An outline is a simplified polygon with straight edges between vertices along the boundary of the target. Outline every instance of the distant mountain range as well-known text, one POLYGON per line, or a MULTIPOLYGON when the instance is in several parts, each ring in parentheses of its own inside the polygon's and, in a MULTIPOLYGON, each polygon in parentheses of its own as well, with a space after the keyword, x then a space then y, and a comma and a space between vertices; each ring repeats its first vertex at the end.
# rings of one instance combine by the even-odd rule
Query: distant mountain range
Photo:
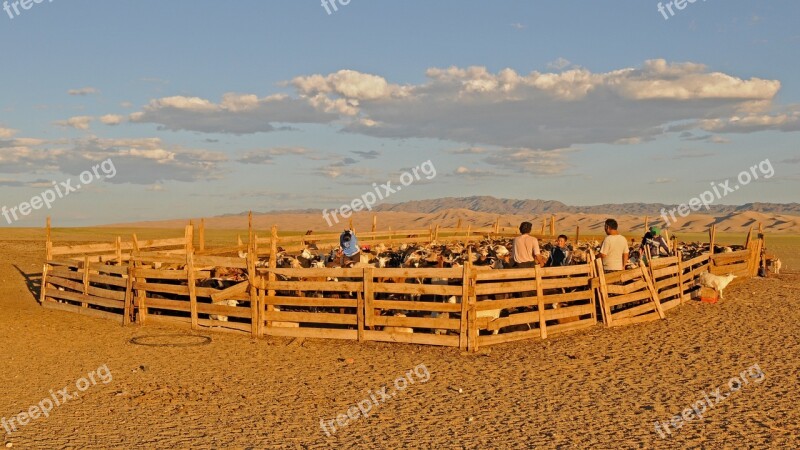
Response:
MULTIPOLYGON (((501 199, 489 196, 473 196, 471 197, 449 197, 437 199, 410 201, 399 203, 384 203, 375 207, 373 211, 384 212, 401 212, 433 214, 448 210, 463 209, 478 212, 494 214, 532 215, 567 213, 572 214, 631 215, 658 217, 661 213, 662 208, 669 210, 678 206, 658 203, 637 203, 607 204, 588 206, 571 206, 558 201, 531 199, 527 200, 513 199, 501 199)), ((785 203, 787 204, 757 202, 740 205, 711 205, 709 211, 702 209, 698 212, 714 216, 722 216, 746 212, 756 212, 766 214, 800 215, 800 203, 785 203)), ((319 212, 318 208, 298 210, 271 211, 267 213, 310 213, 319 212)), ((242 214, 232 214, 237 216, 242 214)))

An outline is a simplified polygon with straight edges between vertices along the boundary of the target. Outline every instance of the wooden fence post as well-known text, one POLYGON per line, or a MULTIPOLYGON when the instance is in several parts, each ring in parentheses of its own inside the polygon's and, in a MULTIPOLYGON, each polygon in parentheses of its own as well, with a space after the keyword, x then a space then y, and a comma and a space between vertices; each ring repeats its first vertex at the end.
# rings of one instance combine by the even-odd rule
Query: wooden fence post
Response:
POLYGON ((251 320, 251 334, 254 339, 260 336, 260 328, 259 324, 261 319, 258 290, 256 283, 255 285, 256 275, 256 271, 255 267, 258 253, 257 240, 257 236, 251 232, 249 236, 249 240, 247 260, 248 280, 249 283, 248 290, 250 298, 251 320))
POLYGON ((716 228, 715 224, 712 224, 709 230, 709 238, 710 248, 709 253, 708 270, 710 274, 713 266, 713 261, 715 242, 716 232, 716 228))
POLYGON ((471 279, 472 263, 467 259, 462 267, 462 287, 460 324, 459 343, 459 348, 462 350, 467 350, 469 346, 468 344, 469 338, 469 324, 468 320, 469 316, 468 310, 471 285, 472 277, 471 279))
POLYGON ((546 339, 547 335, 545 313, 545 308, 543 288, 542 277, 541 273, 542 269, 539 265, 535 265, 536 291, 538 304, 540 335, 541 339, 546 339))
POLYGON ((186 268, 187 284, 189 292, 190 311, 191 321, 191 328, 195 330, 199 329, 198 318, 198 312, 195 275, 193 257, 194 249, 193 240, 194 236, 193 231, 193 225, 187 225, 185 229, 185 246, 186 268))
POLYGON ((683 304, 686 300, 686 297, 684 293, 683 261, 683 257, 682 253, 677 253, 678 263, 678 268, 679 300, 679 304, 683 304))
MULTIPOLYGON (((277 267, 277 255, 278 233, 278 229, 277 225, 273 225, 271 230, 270 247, 270 253, 269 266, 270 270, 267 277, 269 288, 276 280, 276 275, 274 271, 277 267)), ((267 293, 267 297, 272 298, 275 296, 276 292, 274 289, 268 289, 267 293)), ((266 307, 266 312, 270 312, 274 311, 274 305, 268 304, 266 307)), ((266 321, 266 327, 271 328, 271 321, 266 321)), ((263 316, 261 320, 263 321, 263 316)))
POLYGON ((377 214, 373 214, 372 226, 371 230, 373 233, 377 231, 377 214))
POLYGON ((133 275, 134 273, 132 264, 133 264, 132 257, 128 262, 128 266, 124 304, 123 317, 123 325, 128 325, 131 323, 133 316, 133 275))
POLYGON ((47 216, 46 223, 46 235, 45 258, 45 262, 43 265, 42 277, 40 287, 40 304, 44 304, 46 295, 47 283, 47 279, 49 268, 49 263, 52 259, 52 248, 51 225, 51 220, 50 216, 47 216))
POLYGON ((205 250, 205 229, 204 218, 201 218, 199 227, 198 231, 199 247, 199 251, 202 251, 201 252, 205 250))
MULTIPOLYGON (((138 288, 136 288, 137 319, 137 321, 140 325, 145 325, 147 313, 146 306, 146 290, 138 288)), ((132 260, 138 256, 140 249, 138 239, 135 233, 132 236, 133 251, 131 256, 132 260)), ((133 268, 133 282, 135 283, 140 281, 144 284, 148 281, 144 278, 139 279, 136 274, 136 270, 140 265, 142 263, 134 261, 133 268)))
POLYGON ((555 237, 556 236, 555 221, 555 214, 551 215, 550 229, 550 233, 551 237, 555 237))
POLYGON ((477 321, 477 316, 476 305, 477 301, 476 296, 477 271, 470 263, 470 275, 469 290, 467 299, 468 335, 468 350, 475 352, 478 350, 478 337, 479 333, 477 321))
POLYGON ((580 232, 580 227, 576 225, 575 239, 574 242, 575 248, 577 248, 579 240, 580 232))
POLYGON ((600 285, 600 302, 603 315, 603 323, 608 327, 610 327, 612 322, 611 311, 609 300, 608 290, 605 277, 602 259, 598 257, 595 262, 600 285))
POLYGON ((656 310, 656 311, 661 319, 665 319, 665 315, 660 303, 660 299, 654 285, 648 269, 643 266, 640 267, 644 279, 646 283, 656 310))
MULTIPOLYGON (((84 256, 83 271, 84 269, 83 278, 83 294, 88 295, 89 286, 90 282, 89 275, 90 270, 89 269, 89 264, 90 264, 88 256, 84 256)), ((81 305, 84 308, 88 308, 88 303, 82 302, 81 305)))

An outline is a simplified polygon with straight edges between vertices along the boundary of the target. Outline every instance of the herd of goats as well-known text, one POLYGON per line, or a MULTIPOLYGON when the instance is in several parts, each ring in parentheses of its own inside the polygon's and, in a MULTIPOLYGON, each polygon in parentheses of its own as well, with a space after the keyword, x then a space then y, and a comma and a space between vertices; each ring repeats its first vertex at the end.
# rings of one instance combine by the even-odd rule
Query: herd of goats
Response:
MULTIPOLYGON (((290 254, 279 247, 276 259, 277 268, 309 269, 309 277, 301 277, 305 281, 346 281, 326 277, 318 278, 313 275, 315 268, 367 268, 460 268, 469 258, 473 265, 494 269, 512 268, 514 263, 511 257, 512 240, 508 238, 496 239, 487 238, 480 242, 465 242, 405 244, 389 247, 383 244, 363 248, 358 258, 343 265, 341 257, 337 256, 338 247, 321 249, 312 242, 301 251, 290 254)), ((241 269, 215 268, 212 278, 197 281, 199 286, 220 289, 224 289, 248 279, 246 271, 241 269)), ((577 246, 570 246, 571 265, 585 264, 592 253, 597 254, 601 244, 598 240, 580 241, 577 246)), ((441 296, 409 294, 376 294, 376 300, 439 301, 453 303, 461 302, 455 295, 445 299, 441 296)), ((277 291, 276 296, 303 297, 356 298, 354 293, 298 291, 287 292, 277 291)), ((398 317, 431 317, 448 318, 449 314, 404 310, 376 310, 375 314, 398 317)), ((686 261, 709 251, 709 244, 695 243, 679 243, 676 247, 686 261)), ((274 310, 289 312, 331 312, 348 313, 347 308, 295 307, 274 306, 274 310)), ((448 284, 448 280, 444 280, 405 277, 380 280, 386 282, 432 284, 448 284)), ((526 312, 524 307, 516 310, 497 310, 479 311, 478 317, 498 318, 513 313, 526 312)), ((641 264, 640 244, 631 243, 629 268, 634 268, 641 264)), ((496 294, 480 296, 476 300, 498 300, 512 297, 516 294, 496 294)), ((541 244, 541 252, 546 260, 554 245, 550 241, 541 244)), ((299 323, 272 321, 272 327, 299 327, 299 323)), ((386 327, 388 331, 414 333, 415 329, 404 327, 386 327)), ((715 247, 715 253, 731 252, 742 248, 735 247, 715 247)), ((220 300, 217 304, 238 306, 237 300, 220 300)), ((277 281, 291 281, 300 279, 278 274, 277 281)), ((268 259, 259 259, 256 268, 268 267, 268 259)), ((211 320, 228 321, 225 315, 210 315, 211 320)), ((432 333, 441 334, 446 330, 430 329, 432 333)), ((246 258, 247 254, 241 251, 238 256, 246 258)), ((553 308, 569 305, 554 304, 553 308)), ((416 328, 416 332, 425 331, 416 328)), ((455 279, 450 281, 460 283, 455 279)))

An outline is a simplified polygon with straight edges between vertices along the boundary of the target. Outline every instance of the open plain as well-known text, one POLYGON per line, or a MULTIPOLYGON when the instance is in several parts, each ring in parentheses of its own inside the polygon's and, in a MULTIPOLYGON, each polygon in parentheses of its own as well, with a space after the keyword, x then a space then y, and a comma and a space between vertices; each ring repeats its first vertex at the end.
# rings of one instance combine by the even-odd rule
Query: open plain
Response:
MULTIPOLYGON (((100 382, 40 417, 4 436, 3 441, 19 448, 139 447, 144 448, 327 448, 331 447, 532 448, 794 448, 800 440, 799 379, 800 274, 795 270, 800 239, 789 236, 767 237, 786 265, 782 275, 752 279, 731 285, 723 301, 714 305, 692 301, 670 313, 665 320, 613 329, 601 326, 542 340, 521 341, 467 354, 454 349, 404 344, 280 338, 253 339, 242 335, 206 332, 196 334, 212 337, 209 345, 170 347, 135 345, 132 338, 151 337, 151 342, 189 343, 191 332, 168 328, 132 326, 41 308, 36 300, 44 250, 41 230, 5 230, 0 238, 0 342, 3 369, 0 373, 0 418, 11 418, 67 386, 75 392, 76 381, 105 364, 113 377, 107 384, 100 382), (666 422, 720 386, 724 396, 730 380, 756 364, 765 374, 704 411, 702 419, 689 420, 662 439, 655 429, 655 421, 666 422), (384 386, 397 393, 362 417, 327 435, 319 422, 334 419, 384 386), (394 381, 422 363, 431 377, 397 392, 394 381)), ((97 239, 108 229, 63 229, 53 233, 59 243, 97 239)), ((209 230, 209 240, 228 240, 235 232, 209 230)))

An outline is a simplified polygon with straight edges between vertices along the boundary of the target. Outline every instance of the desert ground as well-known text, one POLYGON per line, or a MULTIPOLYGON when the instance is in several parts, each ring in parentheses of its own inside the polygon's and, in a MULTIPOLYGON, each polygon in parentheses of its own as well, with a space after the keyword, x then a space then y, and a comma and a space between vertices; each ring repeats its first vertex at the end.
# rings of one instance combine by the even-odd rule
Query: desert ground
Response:
MULTIPOLYGON (((455 349, 413 345, 271 338, 256 340, 240 335, 121 325, 114 322, 44 309, 36 301, 44 251, 42 230, 5 230, 0 235, 0 418, 8 420, 66 387, 76 393, 76 383, 100 367, 106 368, 84 392, 10 433, 0 427, 0 443, 15 448, 408 448, 715 448, 797 448, 800 438, 800 392, 798 385, 800 341, 800 238, 786 235, 766 238, 768 249, 782 256, 784 271, 781 275, 743 281, 725 290, 725 299, 715 305, 692 301, 668 314, 666 320, 614 329, 597 326, 585 331, 502 345, 467 355, 455 349), (325 435, 320 420, 330 420, 379 391, 415 368, 413 383, 372 409, 368 415, 325 435), (655 421, 665 422, 708 395, 714 406, 662 439, 655 430, 655 421), (132 338, 151 337, 150 342, 190 343, 193 335, 211 337, 208 345, 161 347, 133 344, 132 338), (748 378, 739 391, 731 393, 728 382, 735 377, 748 378), (763 378, 749 377, 755 364, 763 373, 763 378), (421 366, 430 377, 416 378, 421 366), (717 386, 725 399, 710 395, 717 386)), ((55 230, 54 237, 60 244, 95 239, 120 231, 105 229, 55 230)), ((236 232, 219 232, 210 238, 228 241, 236 232)), ((742 236, 719 237, 739 242, 742 236)), ((149 232, 163 237, 162 229, 149 232)))

